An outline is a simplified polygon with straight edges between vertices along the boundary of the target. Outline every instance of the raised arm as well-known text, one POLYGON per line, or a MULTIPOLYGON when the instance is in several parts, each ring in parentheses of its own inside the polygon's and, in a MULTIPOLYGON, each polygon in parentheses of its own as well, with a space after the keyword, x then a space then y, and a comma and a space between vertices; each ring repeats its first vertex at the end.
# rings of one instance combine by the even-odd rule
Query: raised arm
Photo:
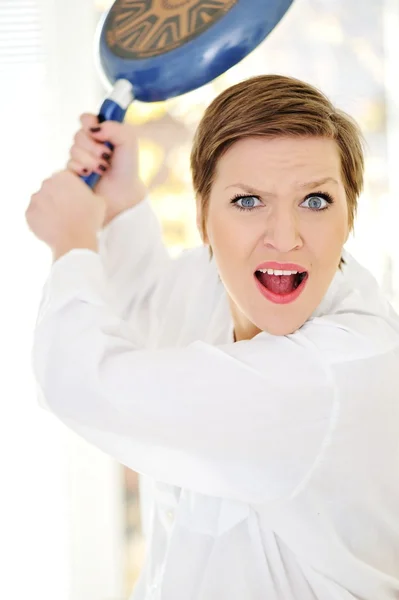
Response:
POLYGON ((127 123, 107 121, 99 126, 97 116, 86 113, 80 116, 81 128, 75 136, 67 169, 78 175, 93 171, 101 176, 95 188, 96 193, 103 197, 106 206, 105 225, 98 237, 100 254, 108 281, 113 311, 134 328, 141 347, 145 347, 149 339, 153 316, 152 304, 157 284, 173 262, 163 244, 160 225, 150 206, 147 188, 140 176, 139 167, 139 146, 137 133, 135 127, 127 123), (112 142, 112 150, 103 143, 112 142))
POLYGON ((153 301, 157 287, 166 274, 173 262, 166 249, 162 240, 160 224, 150 205, 149 199, 147 198, 137 205, 123 212, 112 220, 102 231, 99 238, 99 252, 109 284, 109 290, 112 295, 112 305, 116 315, 127 322, 136 330, 137 342, 141 347, 145 347, 150 336, 154 317, 153 301))

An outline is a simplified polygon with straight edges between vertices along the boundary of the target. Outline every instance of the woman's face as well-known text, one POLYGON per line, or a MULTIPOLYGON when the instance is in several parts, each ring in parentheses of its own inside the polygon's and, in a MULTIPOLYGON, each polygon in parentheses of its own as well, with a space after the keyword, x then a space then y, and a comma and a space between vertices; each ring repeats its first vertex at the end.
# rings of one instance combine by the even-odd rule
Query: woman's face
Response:
MULTIPOLYGON (((339 266, 342 248, 348 237, 348 214, 346 196, 341 176, 340 157, 336 141, 320 137, 281 137, 276 139, 260 138, 248 138, 238 141, 219 159, 209 201, 204 242, 211 245, 220 277, 228 294, 234 323, 236 340, 250 339, 263 330, 278 336, 294 332, 303 325, 321 302, 339 266)), ((198 209, 198 221, 202 217, 198 209)))

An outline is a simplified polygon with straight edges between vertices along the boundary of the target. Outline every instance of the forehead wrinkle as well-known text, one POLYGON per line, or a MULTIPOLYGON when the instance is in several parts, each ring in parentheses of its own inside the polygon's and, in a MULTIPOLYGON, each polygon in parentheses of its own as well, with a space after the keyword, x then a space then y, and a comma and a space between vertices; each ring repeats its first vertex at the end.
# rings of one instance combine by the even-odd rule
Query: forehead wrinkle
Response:
POLYGON ((298 184, 298 187, 302 189, 307 188, 318 187, 327 183, 332 183, 336 185, 338 185, 338 181, 335 179, 331 177, 326 177, 321 179, 304 183, 298 184))
MULTIPOLYGON (((250 185, 241 182, 237 182, 226 187, 225 189, 232 187, 239 187, 249 193, 265 197, 276 197, 278 194, 268 191, 258 189, 250 185)), ((332 183, 338 186, 338 181, 331 177, 326 177, 318 180, 302 183, 297 182, 295 187, 302 189, 318 187, 327 183, 332 183)))

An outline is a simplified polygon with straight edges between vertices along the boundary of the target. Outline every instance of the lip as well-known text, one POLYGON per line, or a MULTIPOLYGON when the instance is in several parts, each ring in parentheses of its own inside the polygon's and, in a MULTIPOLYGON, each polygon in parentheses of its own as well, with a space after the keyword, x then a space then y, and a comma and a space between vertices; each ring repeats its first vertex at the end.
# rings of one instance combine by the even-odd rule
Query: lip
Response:
POLYGON ((299 273, 308 272, 307 269, 300 265, 292 263, 281 263, 270 261, 260 264, 256 269, 256 271, 263 269, 286 270, 294 271, 298 271, 299 273))
MULTIPOLYGON (((266 299, 276 304, 288 304, 294 302, 301 294, 304 290, 309 278, 308 273, 306 276, 297 288, 290 293, 284 295, 276 294, 264 287, 258 279, 255 272, 254 276, 255 282, 259 290, 266 299)), ((293 270, 297 270, 296 267, 300 265, 291 265, 293 270)), ((262 268, 281 268, 279 267, 259 267, 262 268)), ((267 264, 279 264, 277 263, 264 263, 267 264)), ((285 268, 288 270, 290 269, 287 267, 285 268)))

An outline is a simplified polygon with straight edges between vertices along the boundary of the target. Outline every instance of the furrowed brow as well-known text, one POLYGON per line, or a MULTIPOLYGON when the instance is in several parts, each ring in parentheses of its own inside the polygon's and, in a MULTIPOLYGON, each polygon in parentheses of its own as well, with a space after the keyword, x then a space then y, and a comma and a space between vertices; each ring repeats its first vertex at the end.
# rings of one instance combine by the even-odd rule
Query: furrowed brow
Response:
POLYGON ((274 193, 261 190, 258 189, 243 183, 238 182, 230 185, 225 188, 226 189, 227 189, 231 187, 238 187, 242 188, 245 192, 259 196, 268 196, 272 197, 276 195, 274 193))
MULTIPOLYGON (((232 187, 239 187, 247 193, 252 194, 257 196, 268 197, 274 197, 277 195, 275 193, 262 190, 253 187, 244 183, 239 182, 226 186, 225 190, 232 187)), ((332 183, 338 185, 338 181, 331 177, 327 177, 319 180, 299 184, 298 187, 301 189, 313 189, 321 186, 327 183, 332 183)))
POLYGON ((338 181, 335 179, 331 177, 327 177, 320 180, 309 182, 304 183, 299 185, 300 189, 309 188, 316 188, 327 183, 333 183, 337 185, 338 185, 338 181))

